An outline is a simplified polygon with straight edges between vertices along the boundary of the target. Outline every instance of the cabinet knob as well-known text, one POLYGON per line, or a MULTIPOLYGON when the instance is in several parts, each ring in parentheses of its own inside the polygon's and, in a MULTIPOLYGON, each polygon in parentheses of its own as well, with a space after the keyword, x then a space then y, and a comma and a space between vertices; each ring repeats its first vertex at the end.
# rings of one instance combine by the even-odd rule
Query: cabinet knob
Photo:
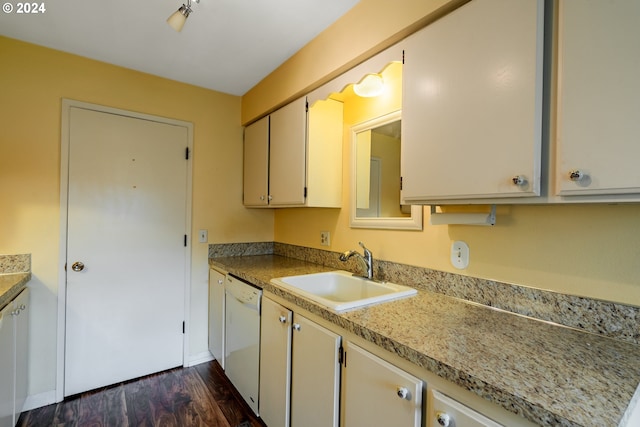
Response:
POLYGON ((449 427, 450 425, 450 417, 447 413, 443 412, 437 412, 436 415, 436 419, 438 424, 443 427, 449 427))
POLYGON ((282 323, 286 323, 287 319, 286 317, 281 315, 280 317, 279 315, 279 322, 282 323))
POLYGON ((411 400, 411 394, 407 388, 405 387, 398 386, 397 389, 397 396, 402 399, 411 400))
POLYGON ((85 267, 83 263, 81 262, 74 262, 71 267, 73 271, 78 272, 82 271, 84 268, 85 267))
POLYGON ((22 311, 26 309, 26 305, 25 304, 21 304, 19 307, 20 310, 22 311))
POLYGON ((582 171, 578 170, 573 170, 569 172, 569 177, 571 181, 580 181, 584 178, 584 174, 582 171))
POLYGON ((218 279, 218 284, 222 285, 223 283, 224 285, 224 280, 222 279, 218 279))
POLYGON ((264 201, 265 200, 265 196, 263 195, 261 195, 260 198, 261 201, 264 201))
POLYGON ((513 184, 518 186, 522 186, 526 184, 527 182, 526 178, 524 176, 520 175, 516 176, 515 175, 512 179, 513 184))
POLYGON ((301 329, 301 325, 296 323, 293 324, 293 329, 297 331, 300 331, 301 329))

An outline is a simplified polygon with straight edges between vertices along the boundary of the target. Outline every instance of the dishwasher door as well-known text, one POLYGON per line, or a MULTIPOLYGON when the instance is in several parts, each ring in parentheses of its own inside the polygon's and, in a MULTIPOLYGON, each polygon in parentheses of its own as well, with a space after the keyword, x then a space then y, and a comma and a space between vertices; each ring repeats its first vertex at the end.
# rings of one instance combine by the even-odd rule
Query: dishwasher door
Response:
POLYGON ((262 291, 255 287, 235 277, 227 275, 225 283, 226 304, 225 317, 225 373, 252 410, 258 415, 259 371, 260 317, 260 311, 262 291))

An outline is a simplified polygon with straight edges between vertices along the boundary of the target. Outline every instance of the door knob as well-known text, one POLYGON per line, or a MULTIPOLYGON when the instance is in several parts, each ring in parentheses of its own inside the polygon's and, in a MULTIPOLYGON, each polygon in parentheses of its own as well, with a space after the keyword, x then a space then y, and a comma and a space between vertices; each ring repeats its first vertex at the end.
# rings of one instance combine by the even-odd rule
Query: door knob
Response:
POLYGON ((84 265, 82 262, 76 262, 72 264, 72 270, 76 272, 79 272, 83 270, 85 266, 84 265))

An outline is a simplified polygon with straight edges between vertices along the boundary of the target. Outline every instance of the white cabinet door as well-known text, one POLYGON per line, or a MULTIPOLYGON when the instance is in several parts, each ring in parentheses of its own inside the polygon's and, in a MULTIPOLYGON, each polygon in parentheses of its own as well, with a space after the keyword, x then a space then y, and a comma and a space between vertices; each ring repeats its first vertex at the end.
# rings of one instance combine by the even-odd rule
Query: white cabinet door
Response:
POLYGON ((540 193, 542 126, 544 0, 473 0, 405 40, 405 59, 403 69, 402 145, 402 198, 405 203, 421 203, 443 200, 464 200, 534 196, 540 193))
POLYGON ((267 426, 289 427, 291 370, 291 334, 292 312, 279 304, 267 298, 262 298, 261 328, 260 373, 259 412, 261 417, 267 426))
POLYGON ((15 365, 15 390, 14 413, 13 424, 16 424, 21 413, 27 396, 28 376, 28 324, 30 307, 29 302, 29 289, 25 289, 14 301, 14 309, 18 312, 14 319, 15 335, 15 350, 16 354, 15 365))
POLYGON ((275 111, 270 117, 269 193, 271 206, 288 205, 304 205, 305 201, 306 171, 306 145, 307 123, 307 110, 306 97, 303 97, 275 111))
POLYGON ((556 191, 560 195, 636 194, 640 194, 640 176, 637 165, 640 154, 640 87, 637 80, 640 75, 640 50, 638 43, 640 36, 640 2, 636 0, 615 0, 611 1, 591 0, 569 1, 561 0, 559 9, 558 132, 557 138, 556 191))
POLYGON ((11 301, 5 308, 0 311, 0 427, 13 427, 14 381, 14 365, 15 351, 13 325, 13 305, 11 301))
POLYGON ((291 426, 296 427, 337 427, 339 423, 340 377, 339 351, 341 343, 341 337, 325 328, 295 313, 293 328, 292 373, 291 400, 291 426))
POLYGON ((209 350, 213 356, 220 364, 224 369, 224 345, 225 293, 225 274, 215 269, 210 269, 209 282, 209 337, 208 342, 209 350))
POLYGON ((268 198, 269 172, 269 117, 267 116, 252 124, 246 127, 244 136, 243 189, 243 202, 245 206, 267 206, 269 202, 268 198))
POLYGON ((430 390, 431 400, 429 407, 430 421, 432 426, 436 427, 442 425, 447 425, 457 427, 504 427, 501 425, 491 420, 483 415, 440 393, 434 390, 430 390))
POLYGON ((25 289, 0 312, 0 427, 13 427, 17 422, 27 396, 28 367, 27 362, 28 342, 29 290, 25 289))
POLYGON ((407 427, 421 427, 423 381, 394 366, 348 341, 345 346, 346 351, 343 384, 343 427, 359 427, 382 426, 407 427))

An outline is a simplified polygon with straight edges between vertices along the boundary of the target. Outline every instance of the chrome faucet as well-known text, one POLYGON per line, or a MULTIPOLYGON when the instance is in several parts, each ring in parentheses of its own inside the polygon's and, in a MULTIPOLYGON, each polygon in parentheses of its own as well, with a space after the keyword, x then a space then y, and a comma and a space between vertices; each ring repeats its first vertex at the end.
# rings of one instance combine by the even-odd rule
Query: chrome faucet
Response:
POLYGON ((339 259, 343 262, 348 261, 351 257, 356 256, 358 261, 366 272, 367 273, 361 276, 373 281, 373 259, 371 251, 366 248, 362 242, 359 242, 359 245, 363 248, 364 256, 354 250, 347 251, 340 255, 339 259))

